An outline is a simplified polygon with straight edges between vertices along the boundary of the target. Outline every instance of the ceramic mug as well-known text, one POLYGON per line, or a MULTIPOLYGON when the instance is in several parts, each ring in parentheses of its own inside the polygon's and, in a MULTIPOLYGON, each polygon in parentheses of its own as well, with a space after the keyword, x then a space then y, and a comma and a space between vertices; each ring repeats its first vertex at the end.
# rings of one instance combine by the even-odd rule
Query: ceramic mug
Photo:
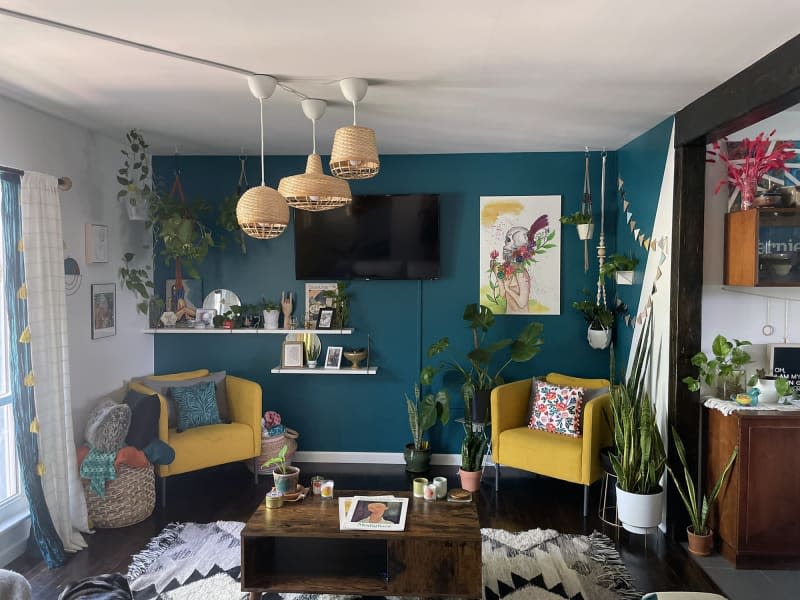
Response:
POLYGON ((423 477, 419 477, 413 479, 413 485, 412 489, 414 497, 424 497, 424 488, 428 483, 428 479, 423 477))
POLYGON ((447 481, 446 477, 440 477, 442 476, 433 478, 433 483, 435 487, 436 493, 436 498, 441 499, 445 498, 447 494, 447 481))

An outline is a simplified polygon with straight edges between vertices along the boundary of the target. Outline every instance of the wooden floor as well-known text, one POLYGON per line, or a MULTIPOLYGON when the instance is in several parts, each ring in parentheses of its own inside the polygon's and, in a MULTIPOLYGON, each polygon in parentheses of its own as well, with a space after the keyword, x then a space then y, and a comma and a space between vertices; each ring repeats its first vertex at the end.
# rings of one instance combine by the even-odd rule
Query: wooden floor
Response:
MULTIPOLYGON (((272 484, 272 477, 261 477, 257 487, 250 473, 239 463, 198 472, 168 478, 168 504, 165 511, 157 507, 153 515, 142 523, 123 529, 98 530, 87 538, 88 548, 72 556, 64 568, 48 570, 35 551, 20 558, 7 567, 23 574, 32 583, 35 599, 54 600, 66 584, 88 576, 115 571, 125 573, 131 556, 137 552, 169 522, 231 520, 246 521, 272 484)), ((503 468, 499 496, 493 492, 493 468, 486 467, 487 476, 477 499, 481 526, 517 531, 535 528, 550 528, 565 533, 590 533, 594 530, 603 531, 613 539, 617 539, 616 529, 605 525, 597 517, 599 485, 591 487, 589 519, 582 519, 582 487, 503 468)), ((720 592, 715 585, 679 545, 658 534, 643 536, 629 535, 622 531, 618 538, 619 551, 640 592, 686 590, 720 592)), ((306 482, 314 473, 335 479, 336 487, 344 489, 410 489, 412 476, 404 471, 404 465, 300 464, 302 481, 306 482)), ((457 468, 452 466, 432 467, 429 477, 440 475, 448 477, 450 487, 457 486, 457 468)))

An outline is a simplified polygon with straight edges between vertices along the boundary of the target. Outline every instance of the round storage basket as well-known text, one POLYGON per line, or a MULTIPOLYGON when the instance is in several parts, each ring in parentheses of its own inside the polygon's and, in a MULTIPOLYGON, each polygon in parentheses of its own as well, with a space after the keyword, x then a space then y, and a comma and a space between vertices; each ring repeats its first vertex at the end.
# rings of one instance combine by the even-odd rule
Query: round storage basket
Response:
POLYGON ((101 498, 91 488, 88 479, 82 479, 86 498, 89 518, 93 527, 102 528, 117 528, 129 526, 141 522, 152 514, 155 506, 155 479, 153 465, 137 468, 121 465, 116 480, 106 482, 105 497, 101 498))
MULTIPOLYGON (((298 445, 296 440, 299 436, 298 432, 292 429, 287 427, 283 434, 274 436, 267 437, 262 435, 261 448, 261 454, 254 460, 259 468, 270 459, 278 455, 283 446, 287 445, 286 461, 289 466, 291 463, 291 459, 297 449, 298 445)), ((265 474, 272 473, 276 465, 272 465, 264 470, 259 469, 259 474, 265 474)), ((246 461, 248 468, 252 473, 254 467, 252 459, 246 461)))

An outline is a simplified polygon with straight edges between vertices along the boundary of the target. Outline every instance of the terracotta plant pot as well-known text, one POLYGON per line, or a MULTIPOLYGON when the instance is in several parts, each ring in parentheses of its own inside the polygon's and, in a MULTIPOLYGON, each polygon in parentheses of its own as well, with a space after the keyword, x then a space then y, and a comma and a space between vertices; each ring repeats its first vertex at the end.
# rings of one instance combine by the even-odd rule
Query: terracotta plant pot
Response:
POLYGON ((709 533, 706 535, 695 535, 691 526, 687 527, 688 544, 688 548, 691 553, 701 556, 708 556, 712 553, 713 545, 713 530, 709 529, 709 533))
POLYGON ((404 449, 404 456, 406 464, 406 471, 414 473, 421 473, 429 470, 431 455, 430 449, 424 450, 416 450, 413 443, 408 443, 404 449))
POLYGON ((463 469, 459 469, 459 473, 461 482, 461 487, 466 490, 471 492, 475 492, 479 491, 480 487, 482 471, 481 470, 475 471, 464 471, 463 469))

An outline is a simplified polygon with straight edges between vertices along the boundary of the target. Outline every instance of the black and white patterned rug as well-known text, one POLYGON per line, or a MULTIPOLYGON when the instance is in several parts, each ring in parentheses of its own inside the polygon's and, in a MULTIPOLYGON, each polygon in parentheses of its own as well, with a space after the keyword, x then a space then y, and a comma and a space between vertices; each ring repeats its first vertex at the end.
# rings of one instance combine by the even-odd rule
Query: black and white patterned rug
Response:
MULTIPOLYGON (((553 599, 588 600, 638 599, 642 595, 634 589, 631 579, 611 540, 605 535, 595 532, 589 536, 561 534, 553 530, 533 530, 517 533, 488 528, 482 530, 483 583, 485 600, 549 600, 553 599)), ((141 552, 134 556, 127 575, 135 600, 238 600, 248 598, 240 589, 240 533, 244 523, 225 521, 207 524, 175 523, 168 526, 141 552)), ((350 597, 303 594, 268 594, 270 600, 342 600, 350 597)))

